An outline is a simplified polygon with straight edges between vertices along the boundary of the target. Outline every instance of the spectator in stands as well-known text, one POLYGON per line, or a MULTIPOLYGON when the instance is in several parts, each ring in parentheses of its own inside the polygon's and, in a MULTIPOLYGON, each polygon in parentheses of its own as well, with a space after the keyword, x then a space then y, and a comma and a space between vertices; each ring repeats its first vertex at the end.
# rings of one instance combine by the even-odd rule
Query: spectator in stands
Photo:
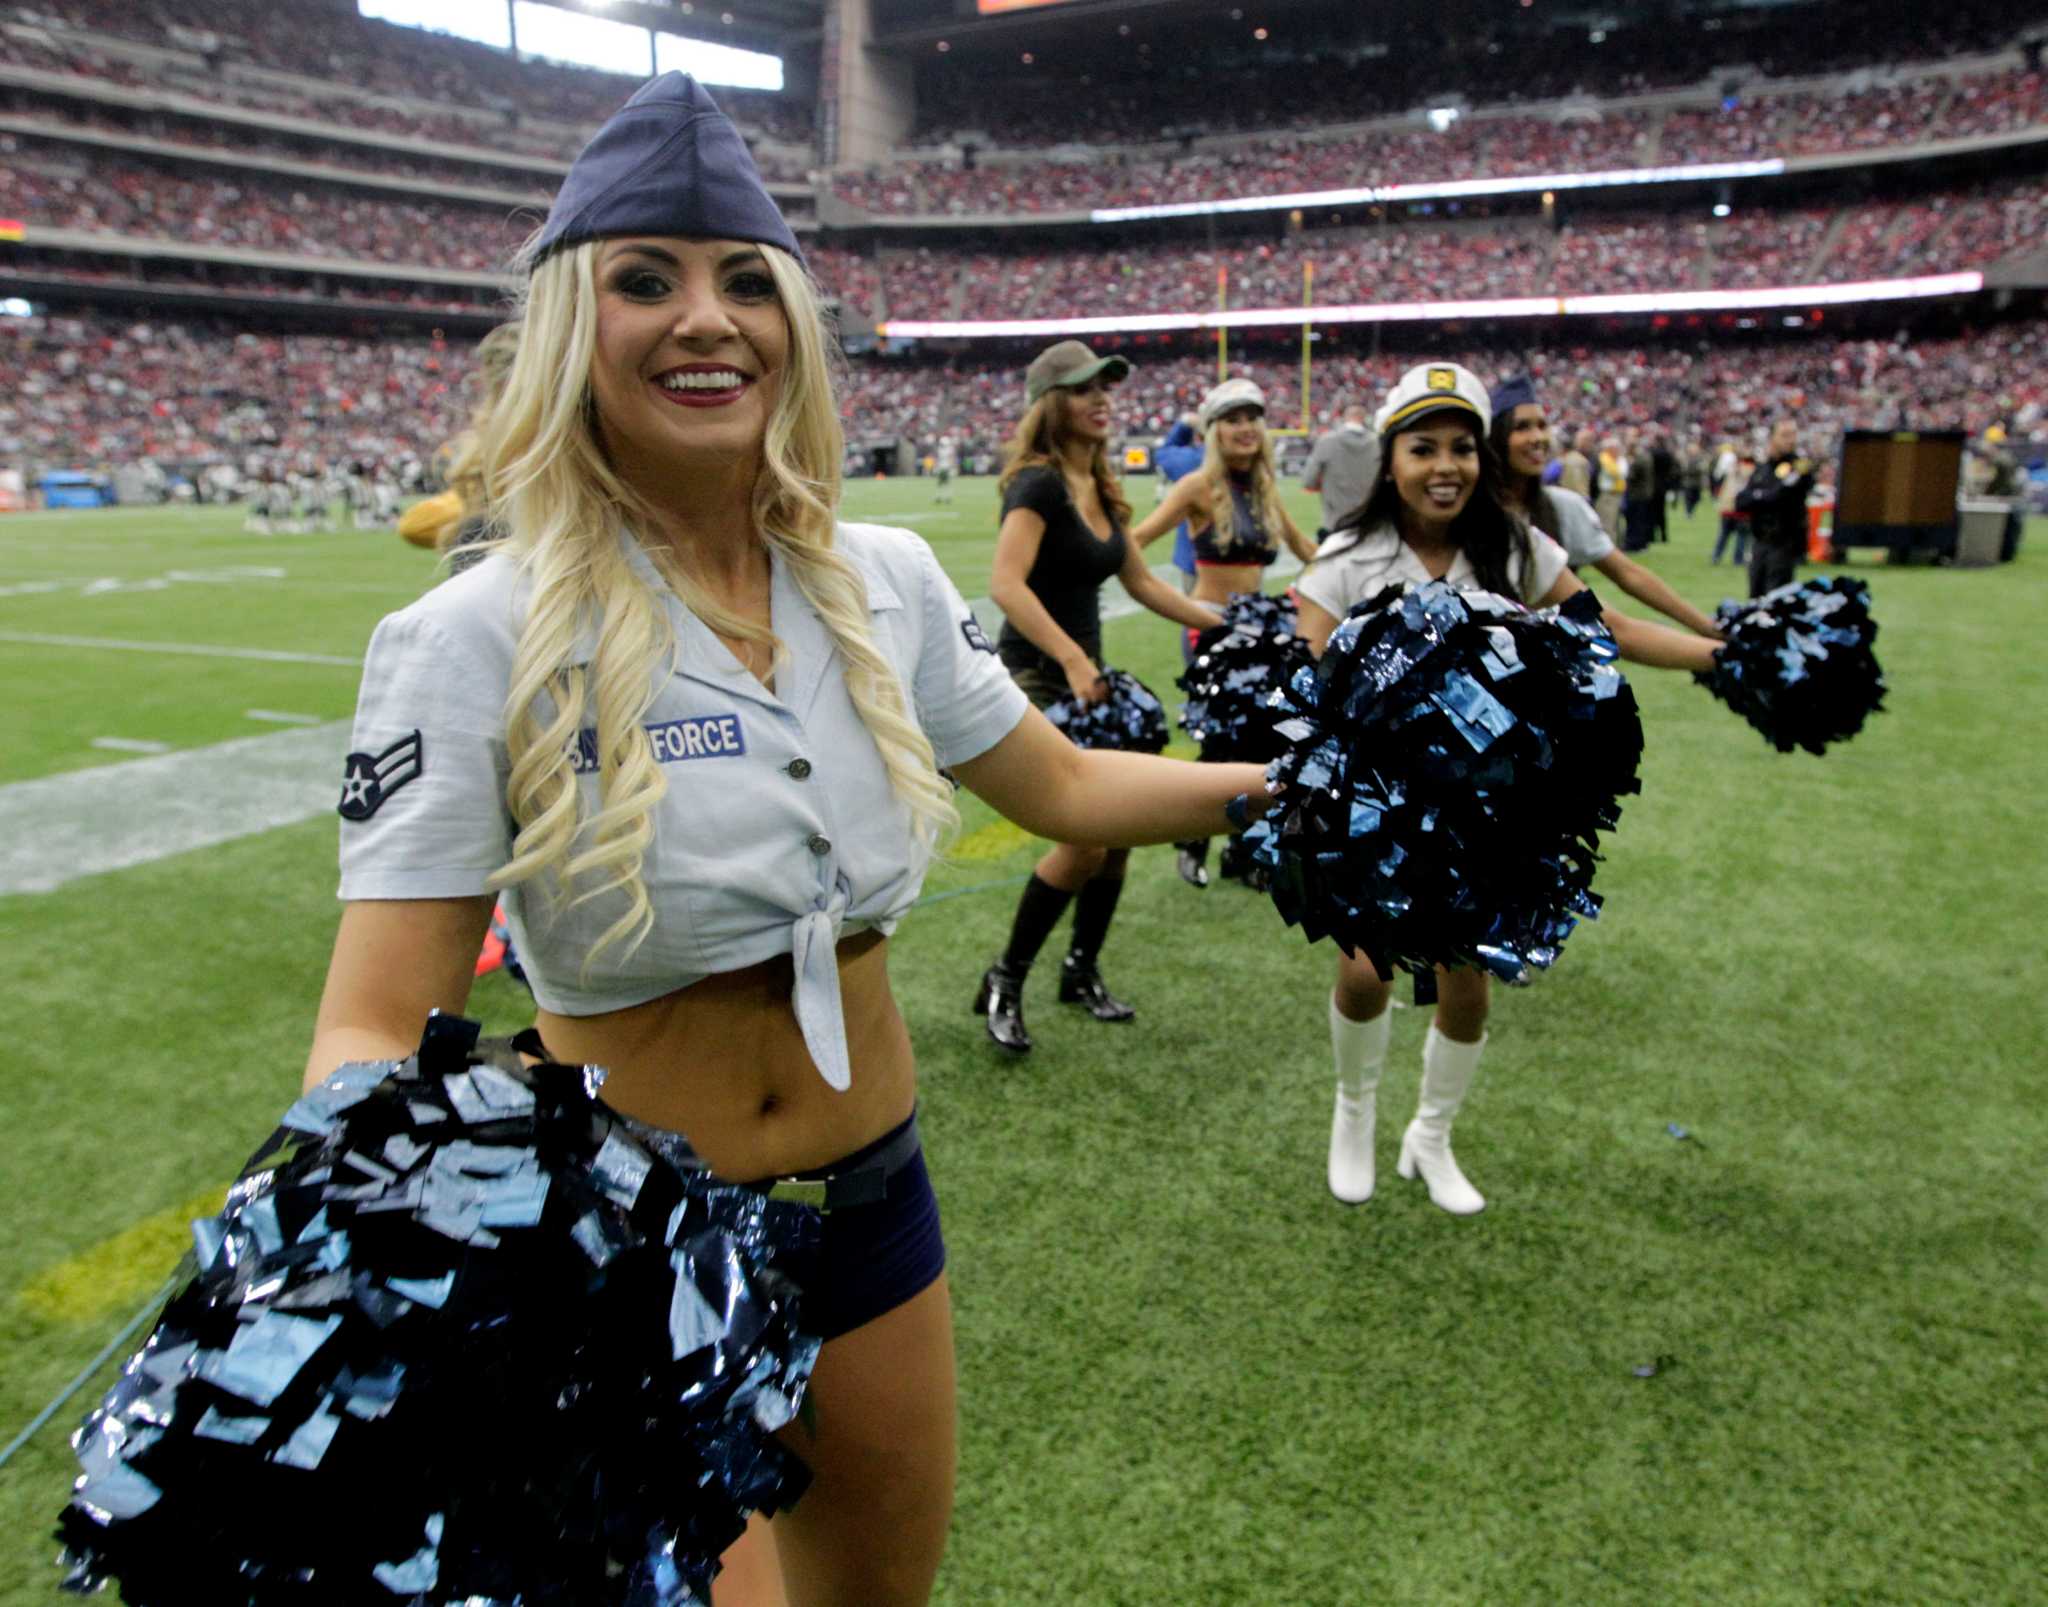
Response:
POLYGON ((1611 537, 1619 541, 1622 536, 1622 516, 1629 470, 1623 439, 1619 436, 1610 434, 1603 439, 1594 466, 1594 504, 1603 526, 1611 537))
POLYGON ((1655 511, 1658 500, 1656 466, 1651 431, 1631 430, 1628 434, 1626 479, 1624 492, 1622 549, 1627 552, 1646 550, 1655 536, 1655 511))
MULTIPOLYGON (((1158 500, 1164 501, 1172 485, 1201 467, 1203 454, 1196 415, 1187 412, 1178 419, 1162 443, 1155 450, 1153 456, 1158 500)), ((1183 593, 1193 593, 1197 572, 1195 554, 1188 523, 1184 518, 1176 528, 1172 564, 1183 575, 1183 593)), ((1191 650, 1184 645, 1184 656, 1191 650)))
POLYGON ((1738 452, 1733 442, 1724 442, 1716 452, 1710 474, 1710 482, 1718 513, 1718 528, 1710 563, 1719 564, 1724 550, 1732 548, 1731 562, 1738 567, 1746 564, 1749 539, 1748 516, 1737 508, 1737 497, 1754 469, 1754 462, 1738 452))
POLYGON ((1369 427, 1369 410, 1361 403, 1346 405, 1340 424, 1317 439, 1301 477, 1302 487, 1320 495, 1323 516, 1316 534, 1319 541, 1354 508, 1362 504, 1376 480, 1379 463, 1379 444, 1369 427))
POLYGON ((1559 486, 1545 487, 1541 481, 1551 447, 1546 411, 1530 379, 1519 375, 1495 386, 1490 398, 1492 418, 1487 441, 1502 470, 1502 500, 1507 507, 1561 546, 1574 573, 1591 566, 1625 593, 1699 635, 1719 640, 1719 633, 1710 617, 1681 597, 1664 579, 1617 550, 1585 497, 1559 486))
POLYGON ((1563 436, 1557 483, 1565 489, 1591 501, 1593 469, 1585 453, 1579 449, 1578 442, 1581 432, 1568 432, 1563 436))

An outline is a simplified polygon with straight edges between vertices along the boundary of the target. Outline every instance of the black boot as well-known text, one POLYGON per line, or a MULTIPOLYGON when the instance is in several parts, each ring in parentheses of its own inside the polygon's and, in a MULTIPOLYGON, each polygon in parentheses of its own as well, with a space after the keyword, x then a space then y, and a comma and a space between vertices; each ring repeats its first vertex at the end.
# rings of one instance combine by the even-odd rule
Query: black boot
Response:
POLYGON ((999 1047, 1017 1056, 1028 1052, 1033 1048, 1021 1012, 1021 993, 1025 976, 1014 972, 999 961, 985 972, 971 1008, 984 1018, 988 1036, 999 1047))
POLYGON ((1084 1006, 1096 1021, 1123 1022, 1134 1019, 1136 1012, 1133 1006, 1111 995, 1104 984, 1094 961, 1069 952, 1062 964, 1058 997, 1060 1002, 1084 1006))
POLYGON ((1178 872, 1184 881, 1198 889, 1204 889, 1210 884, 1206 864, 1209 843, 1207 839, 1197 839, 1176 843, 1178 872))

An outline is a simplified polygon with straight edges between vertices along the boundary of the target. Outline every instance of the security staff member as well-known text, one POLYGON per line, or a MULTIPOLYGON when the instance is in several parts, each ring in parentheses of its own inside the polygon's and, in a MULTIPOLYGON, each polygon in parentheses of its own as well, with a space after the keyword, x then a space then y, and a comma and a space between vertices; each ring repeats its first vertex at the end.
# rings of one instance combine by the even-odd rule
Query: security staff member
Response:
POLYGON ((1749 596, 1753 599, 1794 581, 1808 541, 1807 501, 1815 482, 1815 465, 1798 454, 1798 425, 1789 417, 1779 419, 1772 428, 1766 455, 1736 499, 1736 511, 1748 517, 1752 541, 1749 571, 1749 596))
POLYGON ((1230 800, 1263 786, 1259 769, 1076 752, 1012 684, 928 547, 910 532, 837 522, 843 443, 817 295, 736 130, 692 80, 672 72, 644 88, 581 153, 529 254, 522 340, 481 446, 490 504, 508 532, 497 552, 379 625, 368 654, 341 806, 343 915, 308 1063, 309 1083, 346 1061, 403 1057, 430 1011, 462 1008, 495 893, 502 891, 537 1000, 539 1036, 555 1060, 608 1067, 604 1097, 658 1154, 695 1157, 725 1179, 829 1178, 821 1241, 792 1268, 806 1326, 824 1338, 802 1419, 779 1432, 814 1474, 810 1491, 766 1528, 793 1602, 915 1607, 927 1600, 949 1525, 955 1450, 954 1372, 943 1241, 916 1131, 914 1056, 889 983, 887 937, 915 901, 935 843, 958 819, 941 769, 1031 832, 1068 842, 1123 846, 1223 828, 1230 800))

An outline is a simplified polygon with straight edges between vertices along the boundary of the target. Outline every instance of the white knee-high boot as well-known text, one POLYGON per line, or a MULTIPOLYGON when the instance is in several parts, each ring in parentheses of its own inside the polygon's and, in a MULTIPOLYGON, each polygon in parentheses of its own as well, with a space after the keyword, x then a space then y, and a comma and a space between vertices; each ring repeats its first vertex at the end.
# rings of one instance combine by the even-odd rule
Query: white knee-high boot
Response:
POLYGON ((1330 1030, 1336 1070, 1335 1107, 1328 1159, 1328 1185, 1334 1197, 1349 1204, 1369 1200, 1375 1188, 1374 1140, 1376 1123, 1376 1090, 1388 1048, 1392 1013, 1390 1007, 1368 1022, 1355 1022, 1339 1011, 1333 994, 1330 1007, 1330 1030))
POLYGON ((1451 1214, 1466 1215, 1482 1211, 1486 1201, 1463 1175, 1449 1147, 1451 1124, 1469 1088, 1484 1047, 1485 1037, 1471 1045, 1446 1038, 1432 1021, 1425 1038, 1420 1098, 1417 1113, 1404 1133, 1398 1165, 1398 1176, 1409 1180, 1421 1174, 1433 1203, 1451 1214))

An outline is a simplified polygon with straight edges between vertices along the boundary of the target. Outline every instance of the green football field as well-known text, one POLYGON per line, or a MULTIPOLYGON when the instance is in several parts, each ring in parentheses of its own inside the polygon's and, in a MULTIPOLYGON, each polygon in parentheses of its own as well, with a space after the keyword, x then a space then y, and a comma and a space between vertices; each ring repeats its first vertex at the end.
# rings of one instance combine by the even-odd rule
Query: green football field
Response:
MULTIPOLYGON (((1333 962, 1237 885, 1185 888, 1164 849, 1139 853, 1103 968, 1139 1019, 1106 1027, 1053 1002, 1053 963, 1041 964, 1025 1000, 1037 1052, 1000 1060, 968 1006, 1036 847, 967 799, 962 843, 893 943, 895 980, 920 1053, 926 1135, 946 1218, 958 1312, 963 1438, 956 1524, 937 1599, 950 1607, 1417 1603, 2040 1602, 2048 1559, 2048 1056, 2042 1049, 2047 550, 1991 571, 1870 568, 1891 707, 1827 758, 1779 755, 1682 675, 1633 672, 1648 738, 1643 777, 1597 881, 1608 907, 1535 987, 1498 993, 1489 1048, 1456 1147, 1490 1208, 1457 1221, 1390 1174, 1414 1096, 1423 1013, 1401 1012, 1381 1101, 1381 1194, 1363 1209, 1336 1206, 1322 1183, 1330 1097, 1325 1009, 1333 962)), ((0 1059, 0 1443, 12 1439, 152 1300, 202 1214, 294 1094, 336 919, 334 793, 362 648, 373 623, 432 583, 431 560, 383 532, 257 537, 217 511, 165 509, 0 518, 0 957, 7 1052, 0 1059)), ((66 1437, 110 1376, 106 1366, 0 1469, 0 1604, 53 1601, 51 1522, 72 1474, 66 1437)), ((910 525, 933 543, 969 598, 984 594, 997 499, 982 479, 939 508, 925 482, 854 483, 848 516, 910 525)), ((1709 607, 1742 579, 1709 563, 1705 510, 1649 558, 1684 594, 1709 607)), ((1142 615, 1110 624, 1109 657, 1165 693, 1179 664, 1173 627, 1142 615)), ((520 1025, 523 994, 494 976, 471 1004, 496 1029, 520 1025)))

